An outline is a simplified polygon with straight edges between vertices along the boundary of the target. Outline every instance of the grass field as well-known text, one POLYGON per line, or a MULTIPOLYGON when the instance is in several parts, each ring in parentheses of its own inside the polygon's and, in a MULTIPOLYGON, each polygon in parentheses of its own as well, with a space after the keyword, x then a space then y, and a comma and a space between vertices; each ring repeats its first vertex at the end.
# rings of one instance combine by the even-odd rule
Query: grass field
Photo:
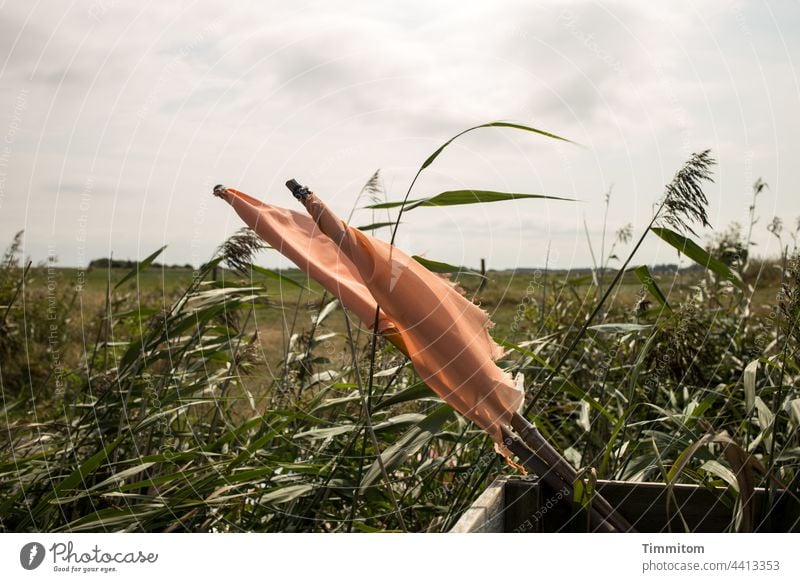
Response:
MULTIPOLYGON (((496 325, 492 332, 495 336, 506 339, 525 336, 543 326, 544 318, 548 317, 546 304, 562 302, 567 298, 585 307, 598 298, 591 274, 586 268, 573 273, 566 271, 545 272, 536 268, 517 271, 488 271, 483 289, 479 289, 480 277, 468 274, 455 277, 467 297, 484 308, 496 325)), ((314 312, 318 312, 323 301, 331 299, 319 285, 296 269, 281 271, 282 275, 304 286, 307 290, 283 284, 253 271, 248 278, 229 270, 219 269, 216 276, 221 283, 226 281, 263 288, 271 308, 259 311, 254 321, 264 357, 263 374, 275 373, 276 366, 285 358, 287 340, 294 333, 302 335, 312 329, 314 312)), ((190 283, 195 272, 191 269, 151 267, 143 270, 118 290, 118 301, 131 301, 148 309, 155 307, 166 308, 177 299, 190 283)), ((88 329, 104 313, 107 287, 113 287, 128 274, 129 269, 92 269, 86 270, 57 268, 56 276, 64 288, 73 287, 80 279, 85 283, 77 298, 84 314, 83 327, 88 329)), ((635 308, 642 292, 642 284, 631 274, 626 274, 614 294, 609 310, 630 313, 628 320, 635 323, 635 308)), ((685 297, 702 278, 702 272, 685 272, 655 276, 670 301, 685 297)), ((763 311, 777 291, 775 278, 756 289, 754 309, 763 311)), ((48 273, 46 267, 32 268, 30 287, 46 286, 48 273)), ((327 325, 339 335, 346 333, 343 316, 331 318, 327 325)), ((604 285, 611 281, 612 275, 606 275, 604 285)), ((345 350, 344 345, 338 345, 336 350, 345 350)))
MULTIPOLYGON (((488 271, 483 289, 479 289, 480 277, 468 274, 458 275, 454 278, 463 289, 466 296, 486 310, 495 324, 493 335, 509 339, 516 333, 523 335, 536 330, 547 316, 547 305, 568 299, 584 306, 597 299, 597 289, 589 270, 547 272, 543 269, 525 269, 517 271, 488 271)), ((258 328, 266 353, 283 358, 282 346, 291 330, 301 334, 311 328, 313 312, 319 310, 322 301, 329 298, 318 284, 296 269, 281 271, 282 275, 306 287, 305 291, 286 285, 254 272, 245 277, 229 270, 219 269, 217 275, 219 280, 262 287, 274 308, 259 314, 258 328), (307 312, 300 317, 297 312, 307 312)), ((152 267, 144 270, 120 289, 126 296, 135 298, 138 304, 167 306, 178 297, 191 281, 195 271, 189 269, 152 267)), ((58 278, 70 285, 82 278, 85 282, 80 298, 87 312, 102 312, 108 284, 113 286, 128 273, 128 269, 94 269, 86 271, 76 269, 58 268, 58 278)), ((772 308, 779 289, 779 267, 775 263, 752 269, 757 273, 760 268, 762 274, 752 276, 751 308, 754 313, 765 314, 772 308)), ((691 294, 705 277, 702 271, 693 269, 653 276, 669 302, 679 302, 691 294)), ((628 321, 635 322, 635 307, 645 289, 633 273, 626 273, 615 289, 608 311, 629 312, 628 321)), ((33 269, 33 285, 46 283, 46 268, 33 269)), ((330 323, 339 334, 344 332, 343 320, 330 323)), ((612 281, 613 273, 607 273, 600 283, 604 288, 612 281)))

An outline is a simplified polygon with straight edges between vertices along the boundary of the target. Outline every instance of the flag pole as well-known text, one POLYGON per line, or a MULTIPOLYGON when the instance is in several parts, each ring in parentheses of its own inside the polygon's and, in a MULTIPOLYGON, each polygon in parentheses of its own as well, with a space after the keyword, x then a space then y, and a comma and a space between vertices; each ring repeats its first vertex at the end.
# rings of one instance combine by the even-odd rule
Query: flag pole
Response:
MULTIPOLYGON (((503 443, 518 459, 523 467, 547 485, 553 492, 566 489, 570 498, 574 498, 574 481, 565 478, 557 472, 553 466, 548 464, 515 435, 505 428, 502 427, 503 443)), ((591 522, 594 531, 605 532, 627 532, 633 530, 627 521, 616 512, 607 504, 598 503, 600 497, 597 493, 593 498, 590 507, 591 522)))
MULTIPOLYGON (((532 424, 519 413, 515 413, 512 418, 511 425, 532 455, 539 457, 550 470, 558 475, 564 485, 574 493, 574 484, 578 479, 578 473, 532 424)), ((599 517, 613 526, 616 531, 625 532, 631 532, 635 531, 631 525, 599 492, 595 491, 591 501, 593 517, 599 517)), ((521 460, 520 454, 512 450, 521 460)), ((534 467, 533 472, 540 475, 534 467)))

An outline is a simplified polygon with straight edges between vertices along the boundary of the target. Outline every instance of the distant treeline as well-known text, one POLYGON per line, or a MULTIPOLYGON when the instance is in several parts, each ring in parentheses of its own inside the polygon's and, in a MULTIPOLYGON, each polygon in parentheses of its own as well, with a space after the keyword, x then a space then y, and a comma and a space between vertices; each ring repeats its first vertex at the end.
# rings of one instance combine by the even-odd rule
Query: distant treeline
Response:
MULTIPOLYGON (((90 268, 105 269, 109 268, 131 269, 137 265, 137 261, 103 258, 92 260, 89 264, 90 268)), ((659 264, 648 267, 652 274, 673 274, 679 272, 689 272, 703 270, 702 266, 695 264, 680 268, 675 264, 659 264)), ((552 273, 557 274, 588 275, 592 273, 592 268, 583 267, 571 269, 548 269, 552 273)), ((176 264, 166 265, 155 262, 149 266, 153 268, 176 269, 195 269, 191 264, 176 264)), ((542 269, 524 267, 515 269, 488 270, 492 272, 498 272, 502 273, 513 272, 523 274, 544 270, 542 269)), ((287 268, 280 271, 300 271, 296 268, 287 268)), ((606 273, 613 273, 616 269, 608 268, 606 273)))
MULTIPOLYGON (((138 262, 131 260, 124 260, 104 258, 101 258, 90 261, 89 266, 91 268, 105 269, 109 268, 115 268, 130 269, 136 266, 138 262)), ((166 265, 155 262, 150 265, 151 267, 169 269, 193 269, 194 267, 190 264, 185 264, 181 265, 177 264, 170 265, 166 265)))
MULTIPOLYGON (((658 264, 649 266, 650 272, 654 274, 674 274, 680 272, 691 272, 700 271, 704 269, 701 265, 693 264, 686 267, 680 267, 676 264, 658 264)), ((586 267, 581 268, 565 269, 557 269, 549 268, 549 272, 556 274, 590 275, 593 269, 586 267)), ((518 268, 516 269, 502 270, 498 272, 532 273, 545 270, 537 268, 518 268)), ((607 274, 615 273, 616 269, 610 267, 605 269, 607 274)))

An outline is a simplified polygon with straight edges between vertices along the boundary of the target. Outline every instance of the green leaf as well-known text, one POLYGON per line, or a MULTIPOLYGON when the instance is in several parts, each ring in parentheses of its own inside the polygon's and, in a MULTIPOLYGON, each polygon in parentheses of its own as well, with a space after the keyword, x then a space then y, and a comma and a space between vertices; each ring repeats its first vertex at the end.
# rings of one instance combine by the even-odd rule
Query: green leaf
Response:
POLYGON ((712 434, 708 433, 703 435, 694 442, 688 445, 678 456, 666 475, 668 484, 674 484, 685 468, 703 446, 712 441, 715 436, 712 434))
POLYGON ((435 393, 423 382, 419 382, 379 402, 373 409, 375 411, 391 406, 391 405, 420 399, 436 397, 435 393))
POLYGON ((313 491, 315 486, 311 484, 300 484, 298 485, 292 485, 272 490, 264 495, 258 500, 262 503, 285 503, 303 496, 313 491))
POLYGON ((342 434, 351 433, 357 426, 350 424, 344 424, 344 425, 322 428, 317 428, 299 432, 295 436, 295 438, 307 438, 314 440, 324 439, 342 434))
POLYGON ((651 231, 661 238, 676 249, 700 265, 705 267, 740 288, 744 287, 741 281, 726 264, 714 258, 706 251, 690 239, 676 232, 666 228, 656 227, 651 227, 651 231))
POLYGON ((324 400, 319 403, 315 403, 310 409, 310 414, 316 414, 326 409, 361 401, 361 397, 358 393, 354 393, 346 396, 324 400))
POLYGON ((277 271, 254 265, 251 265, 253 271, 284 284, 305 290, 309 290, 305 286, 292 279, 281 274, 277 271))
POLYGON ((182 404, 174 407, 164 408, 155 413, 148 415, 131 428, 132 433, 137 433, 159 422, 163 422, 166 428, 174 421, 173 415, 176 418, 192 406, 207 405, 208 401, 204 399, 182 404))
POLYGON ((400 414, 385 421, 380 422, 374 426, 374 430, 377 432, 385 430, 408 426, 422 421, 425 419, 424 415, 419 413, 403 413, 405 414, 400 414))
POLYGON ((607 324, 602 324, 591 326, 586 329, 606 333, 628 333, 644 331, 650 329, 651 325, 625 323, 609 323, 607 324))
POLYGON ((382 209, 404 206, 406 211, 422 206, 450 206, 496 202, 520 199, 545 199, 567 201, 575 201, 572 199, 546 195, 501 192, 482 190, 456 190, 443 192, 430 198, 411 200, 405 202, 399 201, 385 202, 367 206, 371 209, 382 209))
POLYGON ((494 341, 501 346, 510 349, 530 358, 542 366, 549 371, 552 371, 552 368, 547 360, 535 352, 531 351, 505 339, 498 337, 494 341))
POLYGON ((727 467, 715 460, 708 460, 699 468, 721 479, 729 485, 732 489, 738 493, 739 488, 739 484, 734 473, 727 467))
POLYGON ((153 462, 145 462, 116 473, 114 475, 92 487, 92 489, 100 489, 106 486, 106 485, 115 484, 148 469, 156 463, 153 462))
POLYGON ((800 428, 800 398, 795 398, 787 402, 785 408, 795 426, 795 432, 799 426, 800 428))
POLYGON ((69 532, 86 531, 121 531, 133 524, 141 528, 145 528, 146 518, 160 514, 164 511, 163 505, 133 506, 129 505, 122 509, 114 507, 94 511, 66 525, 63 529, 69 532))
POLYGON ((759 360, 757 359, 749 363, 744 370, 743 377, 743 382, 745 398, 746 410, 747 414, 750 414, 755 405, 757 372, 759 364, 759 360))
MULTIPOLYGON (((380 458, 386 471, 390 473, 400 466, 407 458, 418 450, 425 444, 430 441, 452 415, 454 411, 449 405, 442 404, 417 424, 411 428, 398 440, 381 453, 380 458)), ((381 463, 376 459, 361 481, 360 488, 362 493, 381 476, 381 463)))
POLYGON ((368 231, 377 230, 381 228, 390 227, 395 227, 395 221, 387 221, 385 222, 379 222, 357 227, 360 231, 368 231))
POLYGON ((535 133, 551 138, 571 143, 575 143, 570 140, 548 132, 524 125, 507 122, 498 121, 479 125, 460 132, 448 140, 428 157, 422 165, 420 171, 430 166, 441 153, 455 140, 465 134, 478 129, 493 127, 500 127, 518 129, 535 133))
POLYGON ((325 305, 318 314, 313 320, 314 325, 318 326, 339 306, 339 302, 337 299, 333 299, 325 305))
POLYGON ((436 273, 454 273, 481 277, 485 279, 485 276, 479 273, 464 267, 455 266, 450 264, 429 259, 416 255, 411 257, 430 271, 436 273))
POLYGON ((633 269, 637 278, 642 284, 658 302, 663 307, 672 312, 672 310, 665 296, 657 284, 646 265, 642 265, 634 269, 633 269))
POLYGON ((767 442, 766 434, 772 425, 775 417, 774 413, 759 396, 754 399, 754 404, 757 410, 757 422, 759 426, 765 434, 764 442, 767 442))
POLYGON ((163 252, 167 245, 165 245, 141 261, 120 280, 114 287, 115 290, 127 281, 136 276, 143 270, 146 268, 163 252))

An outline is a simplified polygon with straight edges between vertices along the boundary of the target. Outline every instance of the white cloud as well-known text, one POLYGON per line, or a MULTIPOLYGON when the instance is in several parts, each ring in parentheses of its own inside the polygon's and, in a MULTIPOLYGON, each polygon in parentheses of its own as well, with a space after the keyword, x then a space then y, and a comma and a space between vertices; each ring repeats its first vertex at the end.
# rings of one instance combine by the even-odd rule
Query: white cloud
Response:
MULTIPOLYGON (((645 224, 652 202, 690 151, 712 146, 720 162, 716 185, 711 188, 713 223, 719 227, 746 214, 750 184, 761 174, 774 188, 760 208, 764 217, 800 215, 800 201, 792 194, 800 184, 800 171, 789 157, 798 147, 798 80, 792 55, 797 54, 799 13, 796 6, 738 3, 652 5, 635 2, 469 3, 308 3, 251 2, 228 8, 212 2, 135 4, 99 0, 71 8, 56 1, 0 8, 0 45, 6 58, 0 69, 0 133, 16 128, 0 171, 0 225, 7 234, 25 227, 28 253, 41 260, 52 242, 66 265, 112 251, 119 257, 142 256, 166 242, 174 262, 203 261, 225 235, 239 226, 235 216, 208 195, 211 185, 224 181, 285 206, 293 203, 281 184, 291 176, 311 183, 339 212, 348 213, 360 185, 379 166, 393 197, 400 197, 419 163, 444 140, 467 126, 499 118, 528 123, 577 139, 585 148, 568 148, 530 134, 489 130, 457 141, 420 180, 419 195, 462 186, 558 194, 584 199, 583 205, 530 203, 415 211, 407 244, 445 261, 474 263, 486 252, 494 266, 537 266, 548 240, 581 266, 590 262, 581 227, 583 215, 594 232, 602 225, 602 193, 615 184, 609 225, 645 224), (86 249, 75 242, 86 183, 92 184, 86 249)), ((647 248, 642 259, 657 259, 658 245, 647 248)), ((757 240, 765 244, 769 235, 759 231, 757 240)))

